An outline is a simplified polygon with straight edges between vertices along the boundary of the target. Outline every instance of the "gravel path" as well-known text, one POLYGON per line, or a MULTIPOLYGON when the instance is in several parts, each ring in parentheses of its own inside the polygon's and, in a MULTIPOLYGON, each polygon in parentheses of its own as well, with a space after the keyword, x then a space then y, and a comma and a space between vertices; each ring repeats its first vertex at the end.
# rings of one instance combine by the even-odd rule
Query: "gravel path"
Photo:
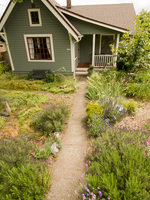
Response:
POLYGON ((81 177, 84 171, 84 163, 87 152, 87 144, 86 129, 84 128, 83 121, 86 115, 85 108, 85 104, 86 102, 85 97, 86 89, 87 85, 85 81, 81 81, 80 84, 80 88, 76 95, 74 99, 74 103, 72 109, 71 115, 68 123, 68 127, 66 131, 64 136, 62 149, 58 156, 57 161, 54 163, 52 171, 52 182, 51 189, 47 196, 47 200, 73 200, 76 198, 74 194, 75 189, 76 189, 79 184, 80 177, 81 177))
POLYGON ((145 128, 146 123, 150 120, 150 102, 148 103, 143 107, 137 110, 136 114, 133 116, 129 116, 125 118, 120 122, 115 125, 114 128, 117 129, 125 129, 123 128, 130 130, 144 130, 145 128))

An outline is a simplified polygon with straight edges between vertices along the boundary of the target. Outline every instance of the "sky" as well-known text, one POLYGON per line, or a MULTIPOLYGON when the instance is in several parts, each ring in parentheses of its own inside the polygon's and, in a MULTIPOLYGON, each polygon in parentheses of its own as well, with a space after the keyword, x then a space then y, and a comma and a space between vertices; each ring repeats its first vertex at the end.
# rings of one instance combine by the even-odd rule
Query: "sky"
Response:
MULTIPOLYGON (((122 3, 133 3, 137 14, 138 13, 143 9, 148 10, 150 11, 150 0, 72 0, 72 5, 80 5, 101 4, 105 4, 122 3)), ((1 17, 6 7, 10 0, 0 0, 0 17, 1 17)), ((66 5, 66 0, 55 0, 61 5, 66 5)))

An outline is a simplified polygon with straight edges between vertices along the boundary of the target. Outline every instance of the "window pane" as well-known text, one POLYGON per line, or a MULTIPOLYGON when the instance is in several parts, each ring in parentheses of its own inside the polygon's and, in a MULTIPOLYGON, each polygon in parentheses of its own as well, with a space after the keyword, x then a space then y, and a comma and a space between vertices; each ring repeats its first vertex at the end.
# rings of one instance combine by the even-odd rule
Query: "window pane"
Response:
POLYGON ((34 37, 32 38, 27 38, 28 45, 30 58, 32 60, 52 60, 51 48, 50 39, 49 37, 34 37))
POLYGON ((106 36, 102 36, 101 50, 101 54, 106 55, 112 55, 111 49, 110 45, 113 44, 113 36, 111 35, 112 36, 107 35, 106 36))
POLYGON ((31 14, 31 18, 32 24, 39 24, 39 13, 37 11, 33 11, 29 14, 31 14))

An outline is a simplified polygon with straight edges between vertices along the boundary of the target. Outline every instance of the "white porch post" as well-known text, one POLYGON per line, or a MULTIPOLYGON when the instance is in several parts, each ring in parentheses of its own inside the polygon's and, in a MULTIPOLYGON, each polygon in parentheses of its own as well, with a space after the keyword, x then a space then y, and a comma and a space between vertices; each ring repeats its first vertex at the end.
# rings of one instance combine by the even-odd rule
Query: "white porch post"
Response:
POLYGON ((75 72, 76 68, 75 63, 75 43, 74 43, 71 35, 69 32, 70 43, 71 57, 71 66, 74 78, 75 80, 75 72))
POLYGON ((95 55, 95 40, 96 36, 97 35, 93 34, 93 42, 92 55, 92 66, 96 65, 95 64, 95 57, 94 59, 95 55))
POLYGON ((7 36, 5 28, 3 28, 4 32, 4 40, 5 40, 8 53, 10 61, 12 71, 14 71, 15 70, 12 58, 10 50, 7 36))
MULTIPOLYGON (((118 50, 120 37, 120 34, 117 34, 116 46, 116 50, 118 50)), ((114 65, 116 68, 117 57, 118 53, 117 52, 115 54, 114 65)))

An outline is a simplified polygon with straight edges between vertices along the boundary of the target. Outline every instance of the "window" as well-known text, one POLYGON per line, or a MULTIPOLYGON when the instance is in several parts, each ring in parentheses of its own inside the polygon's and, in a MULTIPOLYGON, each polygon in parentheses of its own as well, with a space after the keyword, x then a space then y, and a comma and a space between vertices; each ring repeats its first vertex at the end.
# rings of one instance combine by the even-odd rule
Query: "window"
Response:
POLYGON ((112 53, 110 45, 113 44, 114 40, 114 35, 101 35, 100 38, 100 54, 105 55, 112 55, 112 53))
POLYGON ((28 61, 39 62, 41 61, 54 62, 54 55, 53 46, 52 35, 25 35, 25 43, 28 57, 28 61))
POLYGON ((41 17, 40 13, 40 9, 30 9, 28 10, 29 20, 30 26, 42 26, 41 17))

